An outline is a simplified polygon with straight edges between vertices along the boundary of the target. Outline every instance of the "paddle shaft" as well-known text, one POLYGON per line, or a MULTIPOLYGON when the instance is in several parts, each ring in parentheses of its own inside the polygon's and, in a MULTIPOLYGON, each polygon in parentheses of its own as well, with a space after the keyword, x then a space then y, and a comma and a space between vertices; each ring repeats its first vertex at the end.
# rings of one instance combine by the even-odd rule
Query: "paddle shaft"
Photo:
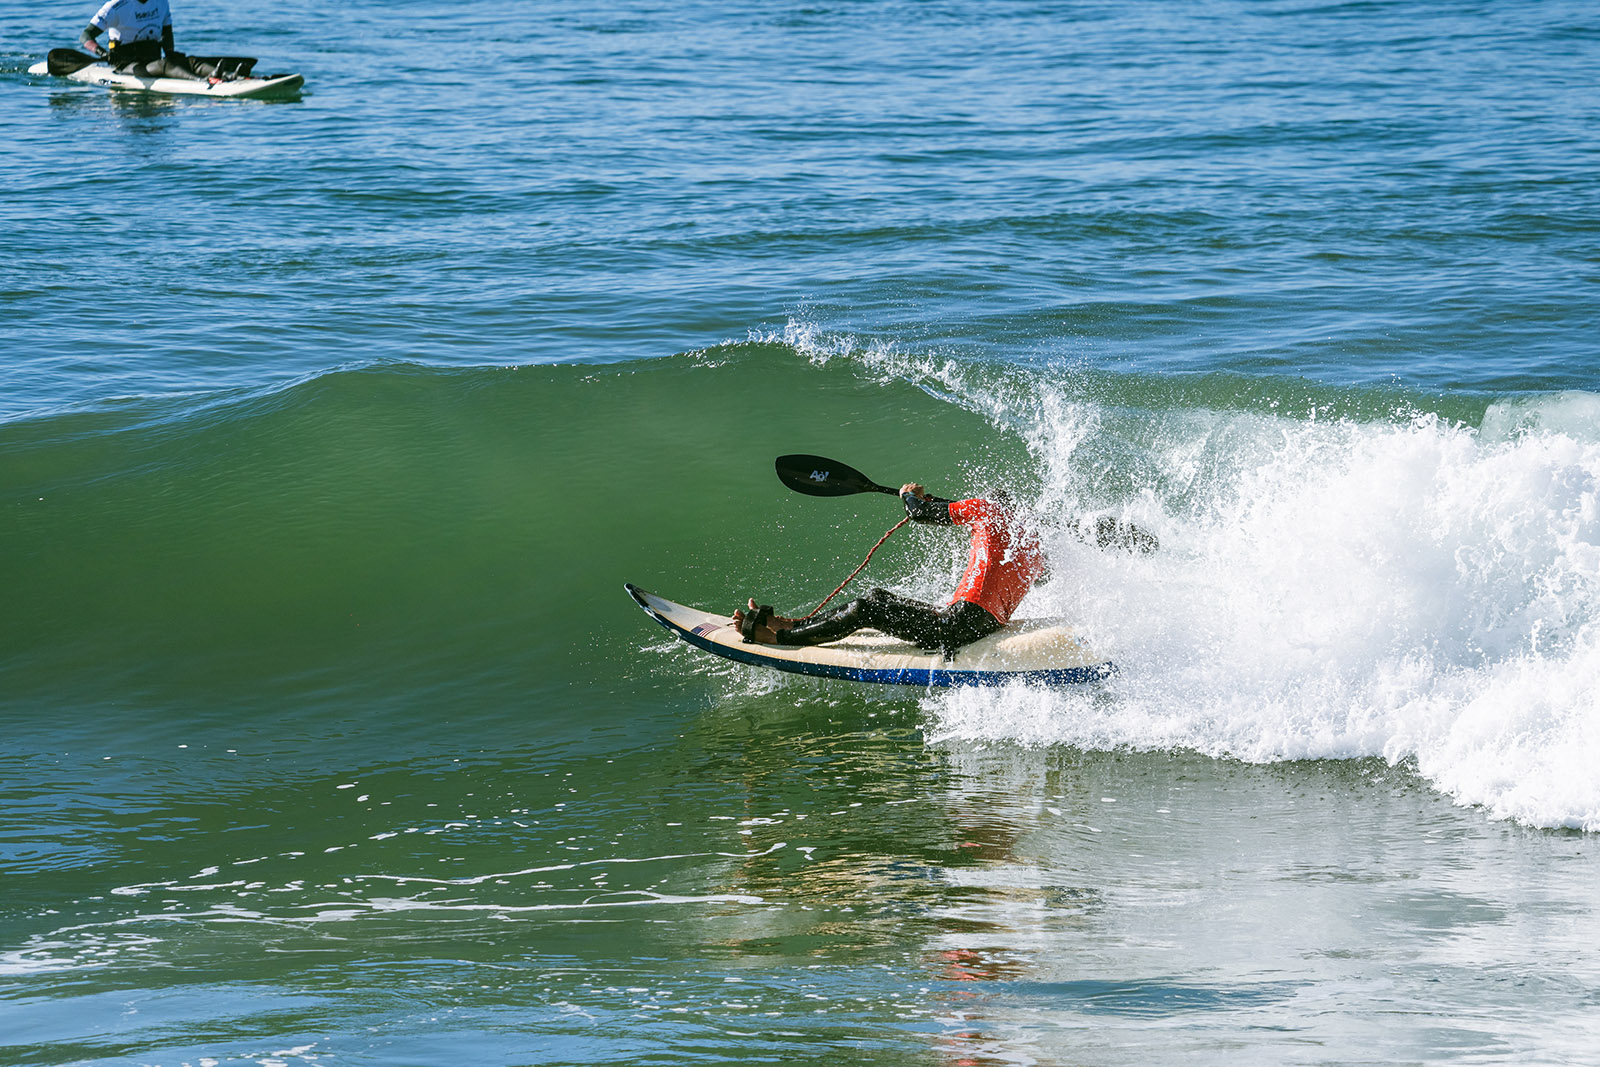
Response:
MULTIPOLYGON (((790 490, 813 496, 838 496, 869 492, 898 496, 900 491, 878 484, 848 465, 828 458, 807 454, 793 454, 778 457, 774 465, 778 476, 790 490)), ((1091 520, 1086 517, 1073 518, 1068 525, 1071 531, 1085 541, 1092 541, 1102 548, 1116 548, 1144 553, 1154 552, 1160 546, 1155 536, 1130 523, 1120 522, 1107 515, 1091 520)))

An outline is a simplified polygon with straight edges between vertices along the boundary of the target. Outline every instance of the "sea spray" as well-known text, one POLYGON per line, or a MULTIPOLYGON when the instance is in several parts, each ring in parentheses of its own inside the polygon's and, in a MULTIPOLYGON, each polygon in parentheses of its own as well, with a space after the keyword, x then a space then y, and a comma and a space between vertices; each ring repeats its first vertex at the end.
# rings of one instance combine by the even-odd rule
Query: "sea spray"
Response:
MULTIPOLYGON (((1071 368, 1002 367, 822 336, 793 323, 784 340, 818 363, 844 357, 875 379, 899 377, 985 417, 998 431, 1023 437, 1035 469, 963 471, 973 484, 1001 482, 1026 491, 1048 534, 1055 572, 1024 604, 1023 615, 1070 617, 1116 659, 1122 673, 1102 691, 966 691, 928 697, 933 738, 1151 750, 1179 748, 1254 762, 1373 757, 1408 766, 1456 800, 1529 825, 1600 830, 1600 605, 1600 397, 1576 392, 1487 403, 1477 425, 1425 409, 1410 395, 1382 404, 1332 395, 1302 396, 1303 383, 1286 384, 1282 400, 1258 389, 1244 402, 1226 394, 1195 404, 1192 384, 1169 404, 1115 402, 1124 385, 1071 368), (1113 515, 1155 531, 1163 547, 1151 557, 1101 552, 1072 535, 1068 519, 1086 512, 1113 515)), ((902 589, 934 599, 948 586, 954 557, 925 538, 930 557, 903 576, 902 589)))
MULTIPOLYGON (((1125 511, 1159 530, 1164 549, 1149 559, 1106 556, 1062 534, 1055 538, 1056 578, 1035 593, 1028 611, 1077 618, 1123 668, 1109 704, 1074 694, 959 694, 933 701, 935 734, 1133 748, 1186 748, 1253 761, 1374 756, 1409 764, 1454 798, 1533 825, 1600 829, 1600 737, 1596 731, 1600 581, 1600 444, 1594 436, 1534 428, 1503 437, 1425 414, 1381 422, 1319 421, 1239 413, 1183 411, 1158 417, 1151 458, 1165 477, 1127 502, 1125 511)), ((1031 442, 1048 471, 1040 509, 1049 515, 1093 497, 1096 439, 1114 429, 1104 412, 1064 405, 1062 421, 1031 442)))

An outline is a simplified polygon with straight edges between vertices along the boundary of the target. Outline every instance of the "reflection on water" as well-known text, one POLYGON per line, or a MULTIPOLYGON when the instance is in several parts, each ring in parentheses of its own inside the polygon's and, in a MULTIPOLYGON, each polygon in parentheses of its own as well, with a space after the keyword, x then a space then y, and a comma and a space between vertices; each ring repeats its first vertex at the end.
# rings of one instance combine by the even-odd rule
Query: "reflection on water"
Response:
POLYGON ((146 93, 114 92, 91 86, 51 91, 49 98, 52 109, 64 116, 91 116, 97 114, 113 115, 127 123, 127 128, 136 132, 154 132, 161 129, 186 106, 196 103, 209 105, 217 102, 203 100, 189 101, 177 97, 146 93))
MULTIPOLYGON (((749 891, 790 906, 755 916, 764 933, 726 944, 730 952, 849 961, 897 977, 916 1007, 904 1020, 937 1025, 928 1048, 942 1063, 1150 1063, 1151 1056, 1233 1063, 1240 1054, 1273 1057, 1302 1044, 1394 1058, 1426 1057, 1439 1048, 1484 1047, 1476 1003, 1493 1004, 1499 979, 1485 976, 1469 961, 1535 968, 1553 947, 1571 968, 1594 973, 1562 940, 1533 951, 1517 939, 1518 917, 1550 910, 1523 878, 1498 869, 1496 856, 1517 855, 1541 869, 1540 850, 1507 849, 1510 840, 1547 841, 1539 832, 1485 822, 1440 800, 1409 774, 1373 760, 1250 767, 1181 754, 1084 753, 1076 750, 924 744, 904 720, 878 731, 822 730, 779 714, 766 728, 709 717, 703 741, 737 764, 751 811, 785 812, 770 825, 751 827, 752 843, 806 848, 807 865, 784 870, 760 860, 734 865, 722 889, 749 891), (801 832, 793 789, 801 784, 833 809, 820 837, 801 832), (1367 1020, 1390 1012, 1427 1014, 1427 1029, 1372 1038, 1367 1020), (1453 888, 1465 871, 1476 892, 1453 888)), ((1575 907, 1592 921, 1595 901, 1580 879, 1566 883, 1575 907)), ((1575 851, 1592 870, 1596 851, 1573 838, 1575 851)))
MULTIPOLYGON (((321 1054, 370 1052, 350 1034, 397 1034, 385 1057, 432 1062, 439 1034, 509 1063, 534 1039, 562 1060, 623 1061, 645 1043, 727 1059, 732 1049, 802 1061, 824 1046, 880 1063, 1011 1064, 1286 1061, 1307 1045, 1326 1059, 1424 1060, 1438 1047, 1471 1047, 1514 983, 1539 974, 1539 998, 1517 1002, 1545 1048, 1574 1040, 1598 971, 1580 932, 1595 924, 1595 852, 1587 840, 1487 823, 1380 763, 1246 767, 1190 756, 926 744, 917 705, 823 685, 771 689, 683 711, 674 735, 630 751, 605 735, 588 751, 525 745, 339 770, 337 737, 313 757, 235 753, 230 774, 179 800, 139 792, 138 781, 182 779, 190 756, 127 748, 61 772, 49 806, 19 807, 33 822, 77 826, 80 852, 27 859, 28 833, 10 834, 0 993, 65 1006, 107 996, 162 997, 252 1034, 271 989, 296 989, 310 999, 271 1016, 284 1048, 331 1029, 343 1035, 321 1054), (454 1006, 442 1030, 406 1022, 443 1002, 454 1006), (1372 1034, 1369 1019, 1417 1016, 1428 1024, 1372 1034)), ((90 1034, 66 1010, 41 1016, 17 1054, 28 1062, 125 1056, 175 1062, 216 1053, 179 1046, 153 1015, 127 1015, 90 1034)))
MULTIPOLYGON (((74 85, 70 88, 51 86, 48 99, 52 110, 60 119, 71 119, 78 123, 102 115, 114 118, 122 129, 135 134, 152 134, 168 131, 193 109, 223 108, 236 109, 302 102, 304 92, 260 100, 245 100, 207 97, 202 95, 173 95, 121 90, 109 90, 92 86, 74 85)), ((82 130, 76 123, 73 129, 82 130)))

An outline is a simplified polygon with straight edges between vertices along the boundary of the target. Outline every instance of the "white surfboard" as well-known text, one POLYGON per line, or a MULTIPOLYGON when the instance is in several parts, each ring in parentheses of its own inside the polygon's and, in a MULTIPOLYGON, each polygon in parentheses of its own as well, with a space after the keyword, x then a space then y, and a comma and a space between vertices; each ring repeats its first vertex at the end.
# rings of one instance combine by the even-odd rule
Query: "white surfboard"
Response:
POLYGON ((727 659, 794 673, 866 682, 933 687, 1006 684, 1019 681, 1051 687, 1104 680, 1115 672, 1114 664, 1088 647, 1060 620, 1017 621, 998 632, 961 648, 950 659, 872 630, 862 630, 842 640, 824 645, 799 647, 746 643, 729 616, 715 615, 666 600, 627 583, 625 590, 648 615, 688 644, 727 659))
MULTIPOLYGON (((172 95, 186 95, 241 99, 259 99, 295 95, 304 84, 304 77, 298 74, 277 74, 265 77, 252 77, 220 81, 214 83, 177 78, 149 77, 113 71, 108 64, 101 62, 90 64, 62 76, 74 81, 116 90, 172 95)), ((46 61, 29 66, 29 74, 46 75, 50 72, 46 61)))

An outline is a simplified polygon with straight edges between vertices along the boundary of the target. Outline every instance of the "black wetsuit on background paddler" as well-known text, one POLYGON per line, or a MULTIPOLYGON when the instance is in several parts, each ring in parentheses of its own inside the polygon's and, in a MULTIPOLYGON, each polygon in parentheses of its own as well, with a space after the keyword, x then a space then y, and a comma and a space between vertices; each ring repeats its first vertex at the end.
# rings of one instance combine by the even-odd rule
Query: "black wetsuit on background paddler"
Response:
POLYGON ((168 0, 107 0, 85 27, 81 40, 85 48, 93 54, 101 51, 96 39, 103 30, 108 36, 107 62, 117 71, 147 77, 167 77, 205 81, 207 76, 192 69, 188 58, 175 49, 168 0))

